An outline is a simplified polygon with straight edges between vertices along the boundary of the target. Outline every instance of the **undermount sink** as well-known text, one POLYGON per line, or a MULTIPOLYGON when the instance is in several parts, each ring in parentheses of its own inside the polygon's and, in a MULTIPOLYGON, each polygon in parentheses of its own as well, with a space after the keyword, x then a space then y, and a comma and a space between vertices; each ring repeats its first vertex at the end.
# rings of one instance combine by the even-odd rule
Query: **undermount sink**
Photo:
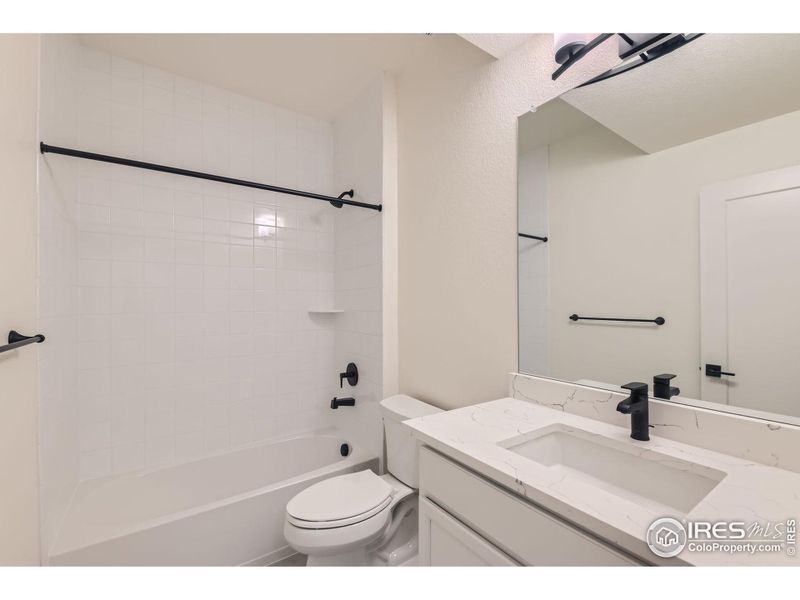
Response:
POLYGON ((606 437, 561 425, 555 425, 504 441, 500 445, 510 451, 567 476, 576 478, 627 500, 639 503, 644 499, 661 505, 664 510, 686 514, 714 489, 725 476, 724 472, 662 454, 637 445, 622 443, 606 437))

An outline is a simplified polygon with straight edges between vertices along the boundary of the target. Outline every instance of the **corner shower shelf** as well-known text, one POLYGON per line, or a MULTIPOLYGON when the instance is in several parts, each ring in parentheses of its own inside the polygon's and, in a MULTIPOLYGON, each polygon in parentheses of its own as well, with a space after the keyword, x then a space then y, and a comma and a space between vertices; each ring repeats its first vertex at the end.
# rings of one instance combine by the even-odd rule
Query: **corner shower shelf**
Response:
POLYGON ((346 312, 342 309, 328 308, 313 308, 308 310, 308 313, 315 314, 336 314, 346 312))

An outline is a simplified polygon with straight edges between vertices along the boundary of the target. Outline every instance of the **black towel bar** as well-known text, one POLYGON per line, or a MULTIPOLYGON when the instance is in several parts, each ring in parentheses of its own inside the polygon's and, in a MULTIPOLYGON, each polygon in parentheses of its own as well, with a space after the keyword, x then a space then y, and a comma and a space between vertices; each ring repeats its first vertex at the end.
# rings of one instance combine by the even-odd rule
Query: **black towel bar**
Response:
POLYGON ((33 336, 25 336, 13 330, 11 330, 8 335, 8 344, 6 345, 0 346, 0 353, 6 352, 12 350, 34 343, 42 343, 45 339, 45 335, 37 334, 33 336))

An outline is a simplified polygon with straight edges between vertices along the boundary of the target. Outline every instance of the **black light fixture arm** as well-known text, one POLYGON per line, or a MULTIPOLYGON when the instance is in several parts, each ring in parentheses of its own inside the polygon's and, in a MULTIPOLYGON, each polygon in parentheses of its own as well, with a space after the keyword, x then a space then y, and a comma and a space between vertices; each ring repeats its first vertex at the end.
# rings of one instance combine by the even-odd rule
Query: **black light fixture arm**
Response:
POLYGON ((614 33, 602 33, 597 36, 575 52, 561 65, 554 71, 551 77, 554 82, 557 79, 572 66, 597 47, 608 39, 615 35, 614 33))
POLYGON ((352 200, 354 193, 352 189, 344 192, 337 197, 250 181, 229 177, 130 159, 50 145, 40 142, 40 153, 50 153, 127 166, 229 184, 325 201, 338 208, 344 205, 359 207, 378 211, 382 211, 382 204, 375 205, 352 200))
POLYGON ((571 67, 589 53, 612 36, 616 35, 627 44, 627 48, 621 47, 619 51, 619 57, 622 63, 595 77, 577 86, 583 87, 624 73, 666 55, 700 37, 703 33, 662 33, 646 35, 639 34, 611 33, 602 33, 572 53, 552 74, 552 80, 556 80, 571 67))

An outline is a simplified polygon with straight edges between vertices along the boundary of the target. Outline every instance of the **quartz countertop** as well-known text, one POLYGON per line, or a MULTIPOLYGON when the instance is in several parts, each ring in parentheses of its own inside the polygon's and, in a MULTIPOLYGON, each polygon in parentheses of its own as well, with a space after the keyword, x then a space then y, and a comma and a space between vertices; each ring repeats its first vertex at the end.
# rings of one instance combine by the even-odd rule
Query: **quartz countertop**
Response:
MULTIPOLYGON (((684 551, 675 558, 663 559, 654 555, 645 543, 646 530, 655 519, 668 516, 684 521, 736 521, 774 528, 776 524, 800 517, 800 474, 651 435, 650 441, 642 442, 630 439, 630 430, 596 420, 558 411, 513 398, 505 398, 405 421, 420 441, 506 488, 624 550, 654 564, 727 565, 800 565, 786 544, 777 552, 740 553, 684 551), (724 478, 686 514, 670 513, 659 503, 640 497, 634 501, 593 485, 584 478, 553 469, 506 449, 502 443, 549 426, 558 426, 611 440, 634 454, 656 453, 683 464, 691 463, 693 469, 723 472, 724 478)), ((759 540, 770 539, 774 529, 752 537, 759 540)))

